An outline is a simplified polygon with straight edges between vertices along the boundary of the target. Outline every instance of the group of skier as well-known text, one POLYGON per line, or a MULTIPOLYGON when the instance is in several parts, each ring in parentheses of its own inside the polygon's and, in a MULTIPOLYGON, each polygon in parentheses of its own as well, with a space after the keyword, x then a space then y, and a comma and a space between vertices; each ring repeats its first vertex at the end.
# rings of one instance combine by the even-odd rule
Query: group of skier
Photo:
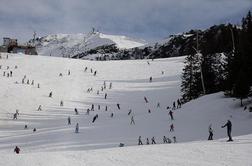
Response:
MULTIPOLYGON (((153 137, 151 139, 151 144, 148 137, 147 139, 146 137, 146 143, 145 144, 147 145, 152 144, 156 144, 155 137, 153 137)), ((172 141, 169 137, 163 136, 163 141, 164 145, 166 143, 172 143, 172 141)), ((142 138, 140 135, 138 138, 138 145, 143 145, 144 144, 142 140, 142 138)), ((173 138, 173 143, 176 143, 177 141, 175 135, 173 138)))

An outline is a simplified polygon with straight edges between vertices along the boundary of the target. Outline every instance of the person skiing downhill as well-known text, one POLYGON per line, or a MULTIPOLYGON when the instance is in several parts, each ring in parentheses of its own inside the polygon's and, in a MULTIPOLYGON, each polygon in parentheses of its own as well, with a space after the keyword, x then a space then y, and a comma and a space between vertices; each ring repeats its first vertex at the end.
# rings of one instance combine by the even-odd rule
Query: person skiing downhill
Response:
POLYGON ((147 104, 148 102, 148 101, 146 97, 144 95, 144 99, 147 104))
POLYGON ((98 117, 98 114, 96 114, 93 118, 92 123, 94 123, 98 117))
POLYGON ((68 118, 68 125, 71 125, 71 119, 69 115, 68 118))
POLYGON ((170 132, 173 132, 174 130, 174 125, 172 123, 170 126, 170 132))
POLYGON ((17 145, 14 150, 15 153, 18 154, 20 153, 20 149, 17 145))
POLYGON ((132 116, 131 115, 131 120, 130 124, 134 124, 135 125, 134 117, 132 116))
POLYGON ((171 120, 174 120, 173 115, 173 113, 170 109, 169 113, 171 120))
POLYGON ((77 123, 75 129, 75 133, 79 133, 79 123, 77 123))
POLYGON ((118 102, 117 107, 120 111, 120 104, 118 102))
POLYGON ((228 138, 229 136, 228 142, 231 141, 233 141, 231 134, 232 128, 232 124, 230 120, 228 120, 226 124, 222 126, 222 128, 227 127, 227 132, 228 138))

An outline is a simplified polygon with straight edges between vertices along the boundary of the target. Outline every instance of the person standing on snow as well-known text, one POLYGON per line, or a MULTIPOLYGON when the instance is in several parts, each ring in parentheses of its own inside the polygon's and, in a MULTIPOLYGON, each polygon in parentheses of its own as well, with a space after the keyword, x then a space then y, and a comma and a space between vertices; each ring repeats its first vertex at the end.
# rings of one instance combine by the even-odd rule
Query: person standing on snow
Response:
POLYGON ((229 138, 228 142, 231 141, 233 141, 231 134, 232 128, 232 124, 230 120, 228 120, 226 124, 222 126, 222 128, 227 127, 227 134, 229 138))
POLYGON ((69 115, 68 118, 68 125, 71 125, 71 119, 69 115))
POLYGON ((79 133, 79 124, 77 122, 75 129, 75 133, 79 133))
POLYGON ((152 137, 151 140, 152 141, 151 144, 156 144, 155 139, 155 137, 152 137))
POLYGON ((143 144, 141 140, 141 136, 139 136, 138 141, 138 145, 143 145, 143 144))
POLYGON ((209 135, 208 140, 213 140, 213 130, 211 124, 209 127, 209 135))

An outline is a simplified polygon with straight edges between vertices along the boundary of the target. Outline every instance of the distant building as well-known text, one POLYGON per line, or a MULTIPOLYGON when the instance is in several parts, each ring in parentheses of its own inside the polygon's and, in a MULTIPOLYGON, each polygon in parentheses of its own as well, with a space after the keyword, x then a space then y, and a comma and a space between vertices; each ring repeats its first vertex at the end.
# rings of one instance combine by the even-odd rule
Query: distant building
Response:
POLYGON ((17 39, 13 39, 5 37, 3 39, 3 44, 4 45, 0 46, 0 52, 17 53, 22 53, 30 55, 37 55, 36 47, 31 45, 18 45, 17 39))

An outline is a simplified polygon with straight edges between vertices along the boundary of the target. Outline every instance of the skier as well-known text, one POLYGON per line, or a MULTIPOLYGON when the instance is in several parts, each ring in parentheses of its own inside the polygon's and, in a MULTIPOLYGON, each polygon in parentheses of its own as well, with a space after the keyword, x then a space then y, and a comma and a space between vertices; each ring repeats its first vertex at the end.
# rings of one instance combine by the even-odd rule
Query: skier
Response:
POLYGON ((169 144, 173 142, 171 140, 168 136, 167 141, 169 144))
POLYGON ((163 143, 168 143, 167 140, 166 136, 164 136, 163 139, 163 143))
POLYGON ((161 71, 162 76, 164 73, 164 71, 161 71))
POLYGON ((174 125, 172 123, 170 126, 170 132, 173 132, 174 130, 174 125))
POLYGON ((173 140, 175 144, 177 141, 176 142, 176 138, 177 137, 173 136, 173 140))
POLYGON ((180 99, 177 99, 177 108, 181 108, 181 104, 180 99))
POLYGON ((106 81, 104 81, 103 84, 104 89, 106 89, 106 81))
POLYGON ((74 109, 76 115, 78 115, 79 114, 77 108, 74 109))
POLYGON ((26 125, 25 124, 24 129, 28 129, 28 126, 26 125))
POLYGON ((110 116, 112 119, 114 115, 112 112, 110 116))
POLYGON ((34 85, 34 81, 33 79, 31 85, 34 85))
POLYGON ((152 110, 148 109, 148 113, 151 113, 151 111, 152 110))
POLYGON ((150 84, 152 81, 152 77, 150 77, 149 80, 150 84))
POLYGON ((52 91, 49 93, 49 97, 52 97, 52 91))
POLYGON ((107 94, 106 92, 104 98, 107 99, 107 94))
POLYGON ((98 105, 98 110, 100 110, 100 105, 98 105))
POLYGON ((108 109, 107 104, 105 107, 105 111, 109 110, 108 109))
POLYGON ((38 111, 42 111, 42 106, 40 104, 37 110, 38 111))
POLYGON ((75 129, 75 133, 79 133, 79 123, 77 123, 75 129))
POLYGON ((132 111, 131 108, 128 113, 128 115, 130 115, 132 111))
POLYGON ((228 142, 231 141, 233 141, 231 134, 232 126, 232 124, 230 120, 228 120, 226 124, 222 126, 222 128, 227 127, 227 134, 229 138, 228 142))
POLYGON ((70 75, 70 70, 68 70, 68 75, 70 75))
POLYGON ((15 153, 18 154, 20 153, 20 149, 17 145, 14 150, 15 153))
POLYGON ((61 99, 60 103, 60 106, 63 106, 63 101, 61 99))
POLYGON ((208 132, 209 130, 209 135, 208 140, 213 140, 213 130, 211 125, 209 125, 209 127, 208 132))
POLYGON ((92 123, 94 123, 98 117, 98 114, 96 114, 93 118, 92 123))
POLYGON ((12 77, 12 71, 10 71, 10 77, 12 77))
POLYGON ((99 95, 99 90, 97 90, 97 95, 99 95))
POLYGON ((110 82, 109 89, 112 89, 112 82, 110 82))
POLYGON ((14 113, 13 118, 13 119, 17 119, 17 113, 14 113))
POLYGON ((135 125, 134 117, 132 116, 131 115, 131 120, 130 124, 134 124, 135 125))
POLYGON ((138 145, 143 145, 143 144, 141 140, 141 136, 139 136, 138 141, 138 145))
POLYGON ((171 109, 175 110, 176 108, 176 104, 174 100, 173 104, 173 108, 171 109))
POLYGON ((68 118, 68 125, 71 125, 71 119, 69 115, 68 118))
POLYGON ((91 111, 94 111, 94 104, 92 104, 91 107, 91 111))
POLYGON ((36 132, 36 128, 35 129, 34 127, 33 132, 36 132))
POLYGON ((144 97, 145 102, 148 103, 148 101, 146 97, 144 97))
POLYGON ((146 141, 146 145, 149 145, 149 139, 147 137, 146 141))
POLYGON ((160 103, 158 101, 157 105, 157 108, 160 108, 160 103))
POLYGON ((85 66, 84 72, 86 72, 88 68, 86 67, 85 66))
POLYGON ((117 103, 117 106, 120 111, 120 105, 121 104, 117 103))
POLYGON ((151 144, 156 144, 155 139, 153 136, 151 139, 151 142, 152 140, 151 144))
POLYGON ((28 78, 27 83, 29 86, 29 80, 28 78))
POLYGON ((96 70, 94 73, 94 76, 96 76, 97 72, 96 70))
POLYGON ((173 113, 170 109, 169 113, 171 120, 174 120, 173 115, 173 113))
POLYGON ((86 115, 89 115, 90 109, 87 109, 86 115))
POLYGON ((40 88, 40 84, 38 82, 37 87, 38 88, 40 88))

